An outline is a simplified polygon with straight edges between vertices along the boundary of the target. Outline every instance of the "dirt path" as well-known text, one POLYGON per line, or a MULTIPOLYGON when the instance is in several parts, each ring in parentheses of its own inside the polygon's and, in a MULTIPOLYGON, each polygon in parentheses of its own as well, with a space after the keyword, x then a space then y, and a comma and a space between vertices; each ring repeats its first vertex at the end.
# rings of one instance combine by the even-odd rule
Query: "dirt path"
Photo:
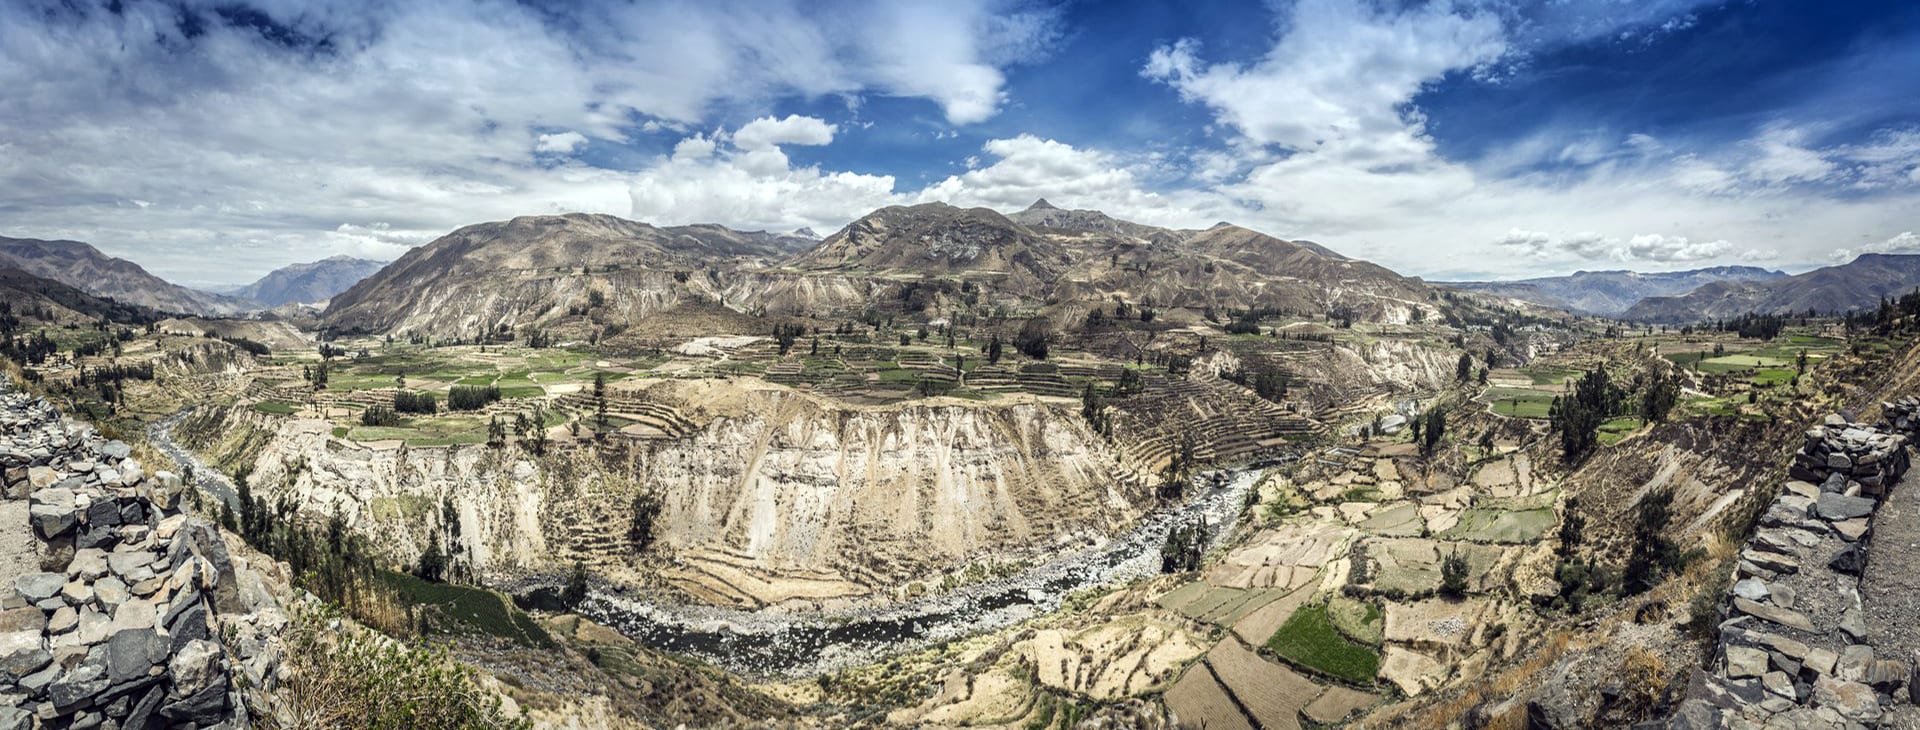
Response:
MULTIPOLYGON (((1867 631, 1866 641, 1874 647, 1876 657, 1912 663, 1920 659, 1920 470, 1912 470, 1896 485, 1874 515, 1868 553, 1868 562, 1862 576, 1862 605, 1867 631)), ((1895 728, 1920 728, 1920 708, 1904 703, 1895 703, 1883 726, 1895 728)))

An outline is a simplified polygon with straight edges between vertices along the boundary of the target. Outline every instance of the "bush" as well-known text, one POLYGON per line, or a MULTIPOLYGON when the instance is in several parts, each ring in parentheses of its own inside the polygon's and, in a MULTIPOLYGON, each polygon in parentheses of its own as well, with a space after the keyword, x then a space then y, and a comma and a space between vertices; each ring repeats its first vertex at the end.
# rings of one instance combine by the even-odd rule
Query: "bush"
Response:
POLYGON ((1015 338, 1014 345, 1021 353, 1033 359, 1046 359, 1049 353, 1052 330, 1050 323, 1043 317, 1033 317, 1025 323, 1015 338))
POLYGON ((404 390, 395 393, 393 409, 398 412, 407 413, 434 414, 437 410, 436 398, 431 394, 404 390))
POLYGON ((1440 588, 1440 592, 1447 597, 1456 598, 1464 597, 1468 584, 1468 563, 1465 557, 1456 548, 1443 559, 1441 567, 1442 580, 1440 588))
POLYGON ((425 730, 483 728, 514 729, 531 727, 527 721, 506 718, 500 697, 481 689, 475 669, 454 661, 445 647, 409 646, 360 629, 339 627, 337 609, 323 605, 297 610, 287 633, 286 667, 270 705, 274 710, 255 718, 263 727, 329 730, 353 728, 417 728, 425 730))
POLYGON ((449 408, 453 410, 477 410, 501 399, 501 392, 497 386, 461 385, 453 385, 448 393, 447 402, 449 408))
POLYGON ((361 413, 360 422, 363 426, 378 427, 392 427, 400 425, 400 419, 393 409, 385 406, 374 405, 367 408, 361 413))

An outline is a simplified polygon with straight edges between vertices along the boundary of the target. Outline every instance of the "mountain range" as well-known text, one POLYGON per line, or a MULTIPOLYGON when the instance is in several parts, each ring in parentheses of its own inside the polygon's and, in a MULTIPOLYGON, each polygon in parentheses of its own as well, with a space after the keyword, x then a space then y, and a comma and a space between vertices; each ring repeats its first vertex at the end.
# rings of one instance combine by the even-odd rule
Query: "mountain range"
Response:
POLYGON ((301 304, 322 303, 381 269, 386 262, 343 256, 333 256, 315 262, 294 264, 271 272, 253 283, 234 291, 233 295, 269 308, 287 304, 301 304))
POLYGON ((1446 287, 1490 294, 1581 314, 1617 317, 1647 297, 1673 296, 1686 293, 1708 284, 1731 281, 1764 281, 1786 277, 1786 273, 1748 266, 1722 266, 1684 271, 1644 273, 1626 270, 1580 271, 1572 275, 1503 281, 1463 282, 1441 282, 1446 287))
POLYGON ((528 216, 467 226, 408 252, 392 264, 341 256, 285 267, 225 296, 177 286, 82 242, 0 238, 0 264, 90 295, 161 312, 219 316, 325 303, 319 323, 339 331, 410 331, 461 334, 571 322, 598 327, 679 311, 810 315, 865 310, 886 297, 913 299, 916 310, 955 296, 986 297, 1008 308, 1074 317, 1112 300, 1162 309, 1227 310, 1263 309, 1397 323, 1436 306, 1438 286, 1587 315, 1676 323, 1729 317, 1748 312, 1844 311, 1866 307, 1920 285, 1920 255, 1868 254, 1849 263, 1794 276, 1751 266, 1726 266, 1675 272, 1592 271, 1526 280, 1430 284, 1307 241, 1287 241, 1225 222, 1205 229, 1171 229, 1124 221, 1095 210, 1066 210, 1041 200, 1015 214, 936 203, 880 208, 820 240, 806 228, 788 234, 736 230, 712 224, 661 227, 602 214, 528 216))
POLYGON ((1825 314, 1874 308, 1882 298, 1909 293, 1920 287, 1920 254, 1864 254, 1845 264, 1818 269, 1797 275, 1758 281, 1724 281, 1707 284, 1683 295, 1646 298, 1621 314, 1623 319, 1661 323, 1683 323, 1734 317, 1751 312, 1775 314, 1815 311, 1825 314))
POLYGON ((1004 304, 1008 311, 1041 310, 1072 318, 1117 299, 1135 305, 1196 310, 1262 308, 1303 313, 1349 312, 1362 320, 1405 321, 1434 298, 1431 286, 1376 265, 1343 257, 1316 244, 1286 241, 1226 223, 1203 230, 1174 230, 1121 221, 1096 211, 1065 211, 1041 201, 1015 214, 937 203, 881 208, 821 240, 703 225, 663 228, 605 215, 576 214, 526 217, 465 227, 418 248, 333 299, 323 318, 337 331, 386 331, 479 334, 483 331, 539 325, 634 323, 644 317, 691 308, 794 315, 857 314, 887 300, 912 300, 915 310, 938 306, 943 297, 970 296, 1004 304))
POLYGON ((166 312, 217 315, 237 314, 247 309, 246 303, 234 298, 187 288, 163 280, 133 262, 110 256, 88 244, 77 241, 26 239, 0 237, 0 262, 39 277, 63 283, 94 296, 110 298, 122 303, 146 307, 166 312))

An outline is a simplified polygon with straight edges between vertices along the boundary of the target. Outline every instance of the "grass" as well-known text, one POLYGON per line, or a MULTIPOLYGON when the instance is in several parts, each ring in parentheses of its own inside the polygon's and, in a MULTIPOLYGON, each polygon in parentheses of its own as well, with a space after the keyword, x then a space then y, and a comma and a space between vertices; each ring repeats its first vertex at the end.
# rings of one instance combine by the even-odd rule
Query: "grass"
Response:
POLYGON ((1372 648, 1353 642, 1341 634, 1331 621, 1324 604, 1313 604, 1297 609, 1267 643, 1276 654, 1307 669, 1358 684, 1367 684, 1372 682, 1378 670, 1380 655, 1372 648))
POLYGON ((1377 604, 1359 601, 1335 595, 1329 602, 1327 609, 1329 620, 1343 635, 1370 646, 1379 646, 1384 638, 1384 613, 1377 604))
POLYGON ((431 608, 437 621, 429 621, 434 631, 456 634, 476 632, 509 640, 534 648, 547 648, 555 646, 551 636, 527 615, 516 608, 502 595, 479 588, 427 582, 409 574, 381 570, 380 579, 397 592, 408 603, 431 608))
POLYGON ((1598 439, 1600 443, 1610 446, 1617 443, 1632 433, 1639 430, 1644 424, 1639 417, 1625 416, 1608 420, 1598 427, 1598 439))
POLYGON ((1505 416, 1534 419, 1544 419, 1548 417, 1553 399, 1552 395, 1530 391, 1525 391, 1533 394, 1502 397, 1497 396, 1490 400, 1493 413, 1505 416))
POLYGON ((1524 543, 1538 540, 1557 521, 1552 507, 1527 510, 1510 510, 1474 507, 1463 511, 1455 525, 1440 534, 1445 537, 1478 542, 1505 543, 1524 543))
POLYGON ((263 400, 253 404, 252 408, 259 412, 271 415, 289 416, 294 414, 298 408, 294 404, 276 400, 263 400))

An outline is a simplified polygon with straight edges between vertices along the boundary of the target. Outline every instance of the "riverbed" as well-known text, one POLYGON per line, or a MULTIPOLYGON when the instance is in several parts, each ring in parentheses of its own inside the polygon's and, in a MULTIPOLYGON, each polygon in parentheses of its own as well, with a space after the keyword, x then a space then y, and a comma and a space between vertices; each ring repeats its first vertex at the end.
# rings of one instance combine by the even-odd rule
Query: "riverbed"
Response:
POLYGON ((1265 468, 1201 475, 1191 489, 1202 491, 1184 504, 1152 514, 1124 534, 1095 548, 1071 554, 1016 574, 968 585, 940 595, 870 608, 803 614, 765 610, 753 611, 694 605, 667 605, 602 593, 593 594, 575 610, 651 648, 696 657, 739 674, 761 677, 802 677, 864 664, 939 643, 997 630, 1055 611, 1067 596, 1086 589, 1117 585, 1159 574, 1161 549, 1171 528, 1203 518, 1212 530, 1210 549, 1232 538, 1250 491, 1265 473, 1265 468))

